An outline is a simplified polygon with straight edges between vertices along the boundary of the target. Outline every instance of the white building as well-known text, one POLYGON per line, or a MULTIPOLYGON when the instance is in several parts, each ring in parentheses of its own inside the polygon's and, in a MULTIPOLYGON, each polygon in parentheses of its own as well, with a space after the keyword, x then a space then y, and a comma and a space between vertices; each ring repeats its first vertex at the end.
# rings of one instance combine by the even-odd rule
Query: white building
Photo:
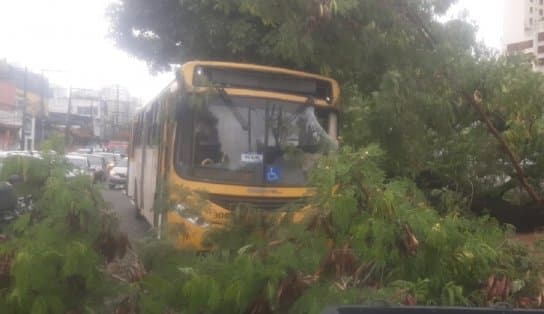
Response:
POLYGON ((506 51, 512 53, 522 53, 533 54, 537 59, 536 69, 540 71, 544 71, 544 0, 506 0, 505 5, 505 13, 503 27, 503 46, 506 51))
POLYGON ((58 87, 53 89, 53 96, 49 105, 49 113, 67 114, 69 112, 71 117, 79 117, 86 118, 92 122, 92 130, 95 137, 103 139, 109 139, 115 136, 122 128, 126 128, 132 117, 139 102, 133 97, 123 88, 116 86, 106 87, 99 90, 93 90, 77 88, 64 88, 58 87))
POLYGON ((101 89, 101 93, 103 100, 107 103, 107 107, 110 115, 113 119, 114 123, 121 126, 128 124, 132 118, 139 104, 139 102, 137 98, 131 96, 127 90, 119 86, 115 85, 113 86, 105 87, 101 89))
POLYGON ((49 112, 54 113, 69 114, 73 117, 83 117, 88 118, 91 123, 87 127, 91 128, 94 136, 102 138, 102 137, 106 136, 104 127, 107 116, 105 110, 105 105, 99 92, 94 90, 75 88, 67 88, 57 87, 53 89, 53 96, 49 104, 49 112))

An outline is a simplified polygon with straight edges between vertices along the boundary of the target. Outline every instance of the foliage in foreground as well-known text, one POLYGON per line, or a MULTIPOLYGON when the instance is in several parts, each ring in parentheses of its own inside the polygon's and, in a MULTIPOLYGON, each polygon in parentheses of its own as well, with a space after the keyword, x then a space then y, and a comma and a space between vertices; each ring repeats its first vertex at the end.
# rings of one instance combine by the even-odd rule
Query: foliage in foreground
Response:
POLYGON ((303 223, 293 225, 289 216, 269 216, 254 210, 239 210, 233 218, 230 227, 211 235, 210 239, 218 249, 206 254, 177 252, 164 243, 151 242, 142 249, 142 261, 149 273, 139 284, 141 290, 131 297, 141 313, 164 313, 168 311, 188 313, 318 313, 327 305, 335 304, 385 302, 395 304, 486 306, 495 302, 507 302, 520 306, 539 306, 530 299, 540 295, 539 266, 528 252, 510 239, 512 231, 488 217, 467 217, 465 213, 454 209, 439 214, 409 180, 387 180, 378 164, 383 158, 379 149, 373 146, 359 151, 345 150, 340 154, 323 159, 313 177, 319 191, 312 203, 314 208, 303 223))
POLYGON ((46 151, 55 151, 55 152, 60 154, 64 154, 66 149, 65 144, 66 144, 65 135, 59 132, 54 132, 49 135, 47 139, 42 142, 40 146, 41 150, 46 151))
POLYGON ((10 313, 110 312, 115 308, 121 313, 315 313, 332 304, 387 302, 397 304, 485 306, 495 302, 507 302, 523 307, 541 307, 540 265, 526 250, 511 240, 511 230, 488 217, 474 217, 464 211, 462 199, 448 191, 435 192, 435 203, 444 204, 439 210, 435 209, 411 180, 387 179, 381 168, 382 151, 373 145, 361 150, 345 149, 340 153, 323 158, 313 176, 317 192, 303 222, 292 224, 292 213, 272 214, 249 208, 236 210, 229 227, 210 233, 209 239, 217 249, 202 255, 191 251, 177 251, 167 243, 151 240, 140 247, 140 257, 117 271, 127 273, 124 277, 113 274, 112 269, 122 264, 116 257, 122 257, 127 247, 126 237, 120 236, 113 218, 100 210, 103 206, 100 196, 87 177, 65 178, 63 171, 50 162, 42 195, 35 206, 36 210, 19 218, 0 239, 0 311, 10 313))
POLYGON ((59 160, 28 158, 12 158, 3 170, 20 174, 26 169, 33 168, 24 177, 25 183, 40 191, 40 196, 34 206, 34 210, 21 216, 5 230, 0 230, 3 234, 0 239, 0 313, 81 313, 85 310, 102 308, 106 296, 112 297, 117 293, 111 280, 103 275, 102 266, 104 261, 111 259, 126 248, 127 240, 118 234, 115 221, 112 216, 101 211, 104 205, 100 195, 87 176, 65 178, 65 165, 59 160), (33 172, 37 166, 41 172, 33 172))

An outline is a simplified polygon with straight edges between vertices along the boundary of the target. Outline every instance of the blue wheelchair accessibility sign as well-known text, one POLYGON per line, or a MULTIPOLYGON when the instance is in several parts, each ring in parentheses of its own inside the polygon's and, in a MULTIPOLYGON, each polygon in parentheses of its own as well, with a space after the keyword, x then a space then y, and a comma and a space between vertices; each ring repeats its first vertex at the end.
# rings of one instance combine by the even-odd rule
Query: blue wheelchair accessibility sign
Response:
POLYGON ((280 168, 275 166, 267 166, 266 171, 266 178, 267 182, 275 182, 280 180, 281 179, 281 175, 280 168))

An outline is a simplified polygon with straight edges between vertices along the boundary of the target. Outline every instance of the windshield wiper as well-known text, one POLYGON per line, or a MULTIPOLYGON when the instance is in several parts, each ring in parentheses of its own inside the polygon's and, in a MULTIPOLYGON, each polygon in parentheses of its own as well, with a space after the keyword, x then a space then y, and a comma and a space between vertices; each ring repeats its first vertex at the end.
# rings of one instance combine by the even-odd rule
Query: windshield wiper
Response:
POLYGON ((244 120, 244 118, 237 108, 234 105, 230 96, 224 89, 225 88, 217 88, 218 93, 221 98, 234 115, 244 131, 248 131, 249 129, 249 124, 248 122, 244 120))
POLYGON ((302 113, 309 107, 316 107, 315 98, 311 96, 309 96, 305 99, 307 100, 296 110, 296 113, 297 115, 302 113))

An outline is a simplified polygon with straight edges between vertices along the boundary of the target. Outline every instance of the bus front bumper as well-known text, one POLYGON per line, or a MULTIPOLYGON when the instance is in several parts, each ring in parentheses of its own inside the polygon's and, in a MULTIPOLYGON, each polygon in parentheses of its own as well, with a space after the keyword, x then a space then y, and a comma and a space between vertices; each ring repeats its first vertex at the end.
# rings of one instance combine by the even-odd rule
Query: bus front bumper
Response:
MULTIPOLYGON (((169 210, 167 216, 168 238, 174 242, 175 246, 179 249, 193 249, 199 251, 207 251, 213 249, 213 245, 206 241, 207 232, 224 228, 229 220, 228 218, 223 219, 222 222, 215 221, 211 223, 202 218, 198 219, 184 217, 177 212, 172 210, 169 210)), ((292 217, 292 223, 301 223, 308 214, 312 210, 312 206, 306 206, 295 212, 292 217)), ((287 215, 287 212, 276 212, 278 221, 287 215)), ((229 213, 226 209, 225 212, 229 213)))
POLYGON ((192 249, 201 251, 211 249, 211 247, 204 244, 205 237, 205 233, 211 229, 214 228, 220 227, 220 225, 213 225, 203 222, 195 221, 194 219, 183 217, 174 211, 169 211, 167 215, 168 224, 168 238, 174 242, 176 247, 180 249, 192 249))

